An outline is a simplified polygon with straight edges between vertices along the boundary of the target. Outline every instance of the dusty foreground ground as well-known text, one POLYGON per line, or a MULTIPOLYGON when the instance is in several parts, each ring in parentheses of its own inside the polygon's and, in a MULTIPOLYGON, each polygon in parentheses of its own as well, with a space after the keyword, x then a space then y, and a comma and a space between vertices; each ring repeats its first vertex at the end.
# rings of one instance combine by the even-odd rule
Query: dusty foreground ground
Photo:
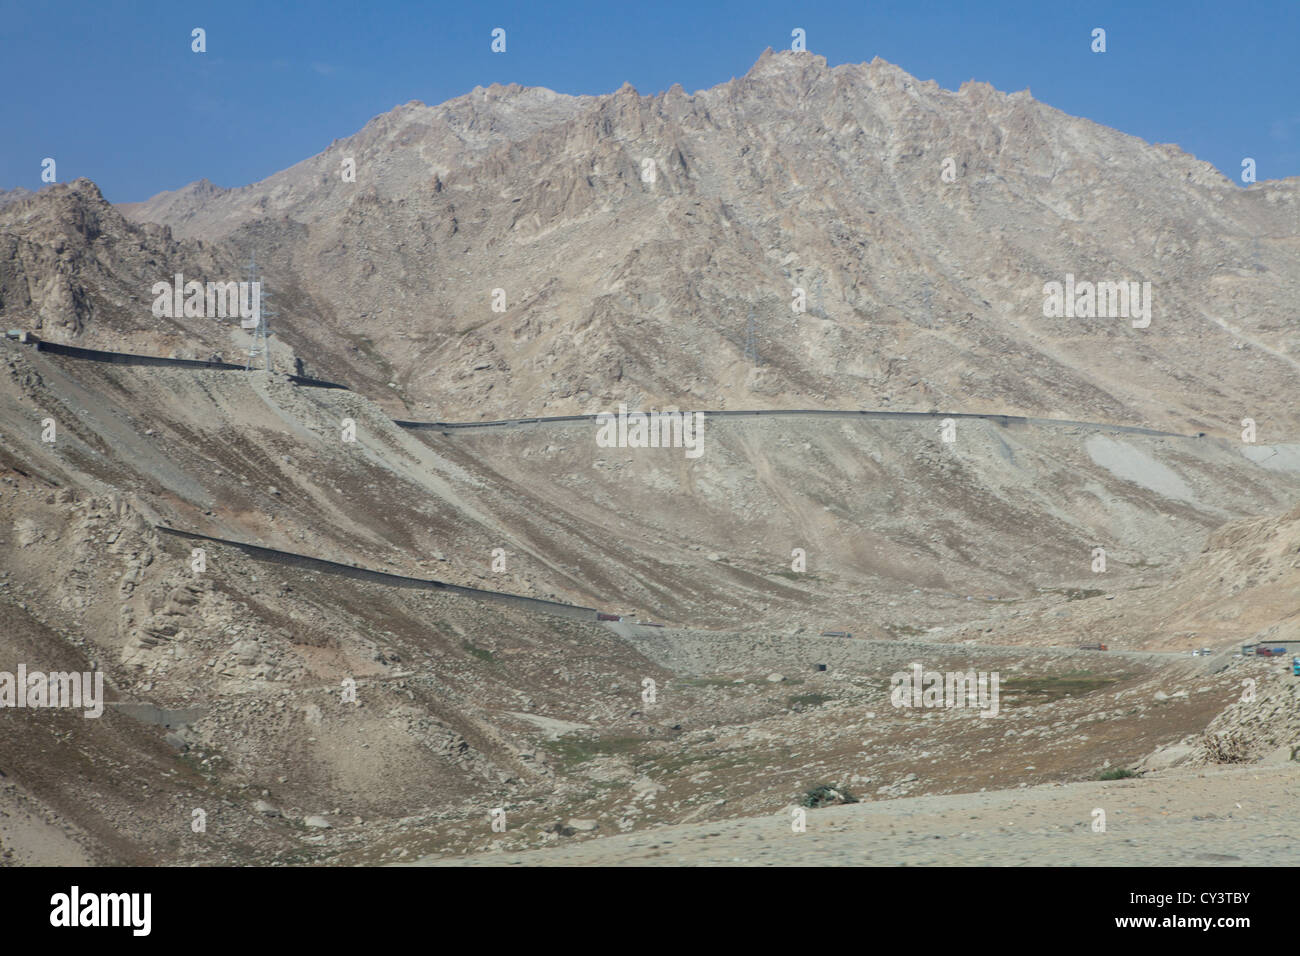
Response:
MULTIPOLYGON (((0 864, 361 865, 561 849, 678 826, 770 819, 788 834, 787 806, 828 785, 882 807, 907 799, 1095 782, 1104 775, 1300 760, 1300 685, 1287 658, 1234 657, 1247 642, 1300 642, 1300 445, 1278 446, 1257 460, 1228 442, 969 424, 953 446, 910 424, 719 420, 700 464, 600 447, 580 428, 458 434, 402 430, 362 394, 296 387, 283 378, 83 363, 0 342, 0 673, 102 673, 106 707, 90 721, 68 708, 5 707, 0 715, 0 864), (893 699, 895 679, 916 672, 999 676, 998 712, 893 699), (429 579, 585 606, 580 617, 546 615, 512 600, 479 600, 419 585, 429 579), (179 538, 158 525, 286 551, 279 555, 179 538), (358 566, 409 576, 401 581, 353 573, 358 566), (1091 569, 1096 543, 1107 546, 1106 571, 1091 569), (597 623, 595 607, 625 615, 623 622, 597 623), (357 425, 356 442, 341 438, 345 418, 357 425)), ((1054 814, 1047 828, 1090 824, 1090 804, 1054 814)), ((797 847, 828 838, 821 810, 797 847)))
POLYGON ((905 798, 807 811, 807 832, 793 833, 790 813, 677 826, 589 841, 575 846, 518 853, 489 852, 456 859, 424 859, 417 865, 536 866, 601 865, 659 866, 994 865, 1169 865, 1294 866, 1300 863, 1300 843, 1294 836, 1295 810, 1300 793, 1300 768, 1283 766, 1199 771, 1167 771, 1138 779, 1047 785, 996 792, 905 798), (1093 831, 1098 809, 1105 812, 1105 832, 1093 831))

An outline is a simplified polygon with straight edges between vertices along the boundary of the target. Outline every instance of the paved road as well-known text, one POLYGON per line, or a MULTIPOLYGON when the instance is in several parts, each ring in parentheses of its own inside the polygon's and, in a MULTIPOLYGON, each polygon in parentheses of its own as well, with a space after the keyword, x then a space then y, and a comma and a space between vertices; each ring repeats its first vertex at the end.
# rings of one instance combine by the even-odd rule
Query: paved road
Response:
MULTIPOLYGON (((843 417, 883 420, 981 419, 996 422, 1004 427, 1022 425, 1082 427, 1104 431, 1165 437, 1198 437, 1134 426, 1006 415, 951 412, 910 412, 866 410, 779 409, 775 410, 707 410, 702 413, 708 417, 843 417)), ((38 351, 70 358, 128 365, 162 366, 195 369, 245 371, 244 366, 220 361, 189 360, 83 348, 51 343, 33 337, 28 341, 38 351)), ((597 414, 466 422, 426 422, 395 420, 393 424, 409 429, 446 430, 520 426, 530 424, 548 424, 597 421, 597 414)), ((296 384, 349 391, 348 386, 307 377, 290 375, 296 384)))
MULTIPOLYGON (((779 410, 704 410, 706 418, 749 418, 813 417, 891 420, 932 421, 946 418, 991 421, 1003 426, 1047 426, 1080 427, 1101 431, 1162 437, 1195 438, 1203 435, 1186 435, 1136 426, 995 414, 943 412, 903 412, 872 410, 783 409, 779 410)), ((594 424, 599 416, 590 414, 468 422, 426 422, 394 420, 399 427, 417 430, 456 430, 515 427, 519 426, 584 422, 594 424)))
POLYGON ((418 578, 369 569, 234 540, 210 536, 155 524, 156 531, 172 536, 189 540, 215 543, 240 550, 251 558, 307 570, 337 575, 387 586, 439 591, 482 600, 519 607, 569 619, 595 622, 597 613, 596 609, 505 592, 495 591, 454 584, 433 579, 418 578))

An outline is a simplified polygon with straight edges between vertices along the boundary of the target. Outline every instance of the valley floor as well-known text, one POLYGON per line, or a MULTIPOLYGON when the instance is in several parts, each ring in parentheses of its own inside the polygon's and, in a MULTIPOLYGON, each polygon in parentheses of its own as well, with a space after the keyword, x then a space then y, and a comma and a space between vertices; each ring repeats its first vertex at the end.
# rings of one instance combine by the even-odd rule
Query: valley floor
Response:
POLYGON ((1300 767, 1290 766, 1200 770, 1171 770, 1125 780, 1044 785, 1004 791, 904 798, 808 810, 806 833, 792 832, 790 812, 700 824, 679 825, 523 853, 486 852, 457 858, 425 858, 416 865, 533 866, 843 866, 847 865, 1142 866, 1300 866, 1300 844, 1294 835, 1295 809, 1300 793, 1300 767), (1105 833, 1092 829, 1097 809, 1105 812, 1105 833))

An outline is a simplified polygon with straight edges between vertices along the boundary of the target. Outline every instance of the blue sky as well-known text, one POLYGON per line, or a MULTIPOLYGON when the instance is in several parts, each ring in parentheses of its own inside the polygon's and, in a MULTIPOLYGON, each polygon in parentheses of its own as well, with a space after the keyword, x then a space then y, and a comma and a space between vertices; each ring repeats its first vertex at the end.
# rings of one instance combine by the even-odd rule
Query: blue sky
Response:
POLYGON ((40 188, 41 161, 53 156, 59 181, 88 176, 115 202, 135 201, 204 177, 224 187, 258 181, 353 133, 374 116, 415 98, 431 105, 492 82, 545 86, 566 93, 604 93, 629 82, 645 95, 679 82, 691 93, 745 73, 765 47, 788 48, 793 27, 806 29, 809 49, 836 64, 881 58, 952 90, 972 77, 1009 92, 1029 87, 1039 101, 1154 142, 1174 142, 1239 182, 1242 157, 1255 158, 1260 180, 1300 175, 1300 2, 1069 3, 1062 0, 965 2, 676 2, 384 2, 366 3, 164 2, 111 0, 50 4, 0 0, 0 130, 0 188, 40 188), (207 53, 190 52, 192 28, 206 29, 207 53), (1107 53, 1091 53, 1091 30, 1107 30, 1107 53), (491 30, 507 30, 507 52, 491 53, 491 30))

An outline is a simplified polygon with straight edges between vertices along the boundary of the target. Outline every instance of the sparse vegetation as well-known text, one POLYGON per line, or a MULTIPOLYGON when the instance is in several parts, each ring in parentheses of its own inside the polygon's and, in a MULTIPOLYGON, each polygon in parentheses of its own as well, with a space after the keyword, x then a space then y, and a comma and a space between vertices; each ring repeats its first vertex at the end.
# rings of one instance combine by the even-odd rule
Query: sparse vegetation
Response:
POLYGON ((1136 772, 1126 768, 1111 768, 1101 772, 1096 779, 1102 781, 1125 779, 1139 776, 1136 772))
POLYGON ((808 790, 804 795, 801 801, 801 805, 807 808, 819 808, 832 805, 855 803, 860 802, 852 793, 845 788, 823 784, 808 790))
POLYGON ((1087 694, 1107 687, 1118 682, 1119 678, 1090 676, 1091 672, 1084 671, 1051 676, 1004 679, 1000 685, 1000 693, 1006 695, 1030 695, 1050 701, 1087 694))
POLYGON ((910 625, 892 624, 885 624, 884 629, 894 638, 919 636, 926 633, 926 629, 910 625))
POLYGON ((491 651, 480 648, 468 641, 464 641, 461 646, 471 654, 481 660, 488 663, 497 663, 496 659, 491 651))
POLYGON ((556 756, 564 769, 568 769, 578 764, 599 756, 635 754, 639 747, 661 738, 647 738, 627 736, 611 737, 576 737, 571 736, 545 742, 542 747, 556 756))
POLYGON ((1226 731, 1215 734, 1205 733, 1201 741, 1210 762, 1218 764, 1234 764, 1251 762, 1250 740, 1240 731, 1226 731))

